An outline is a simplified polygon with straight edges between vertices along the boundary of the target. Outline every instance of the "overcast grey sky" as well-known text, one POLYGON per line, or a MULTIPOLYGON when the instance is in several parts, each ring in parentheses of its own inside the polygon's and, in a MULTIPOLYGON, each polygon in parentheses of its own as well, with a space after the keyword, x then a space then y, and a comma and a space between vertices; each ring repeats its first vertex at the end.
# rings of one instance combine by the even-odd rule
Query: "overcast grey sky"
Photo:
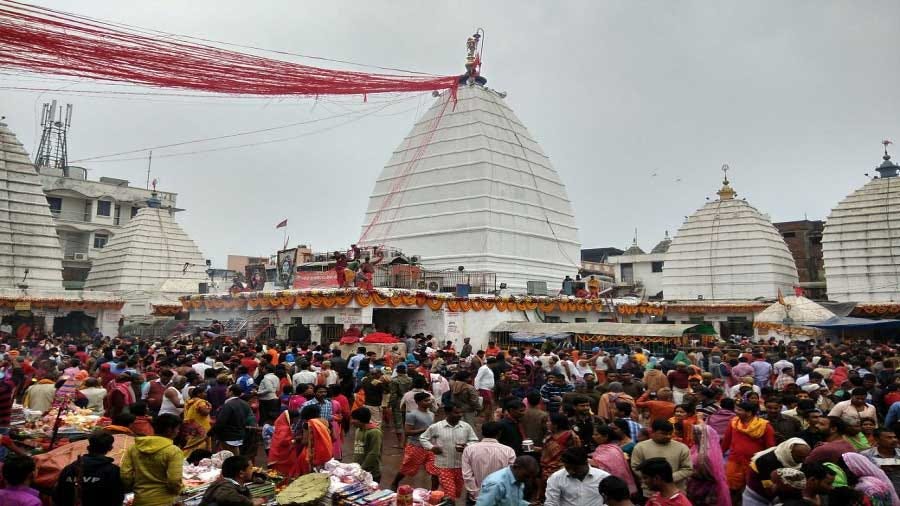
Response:
MULTIPOLYGON (((509 92, 507 101, 544 149, 569 189, 584 247, 628 246, 637 227, 641 247, 651 248, 668 229, 671 233, 721 185, 720 165, 728 162, 736 191, 773 220, 824 219, 833 205, 866 181, 864 174, 880 162, 880 140, 900 137, 898 114, 900 2, 797 1, 721 2, 697 1, 438 2, 406 1, 329 2, 212 0, 132 2, 67 0, 42 3, 53 8, 164 31, 324 57, 444 74, 461 74, 465 39, 479 26, 486 30, 483 72, 491 87, 509 92)), ((0 90, 0 112, 30 152, 36 147, 40 104, 53 98, 76 106, 68 145, 73 159, 314 119, 356 110, 370 115, 341 126, 345 118, 219 142, 154 151, 153 176, 160 178, 160 189, 179 193, 180 221, 208 258, 223 266, 227 254, 267 254, 280 246, 282 235, 273 225, 288 217, 291 243, 308 243, 318 250, 344 248, 358 238, 369 194, 384 163, 433 98, 413 96, 379 111, 378 96, 347 101, 142 98, 71 93, 96 88, 95 84, 26 79, 0 74, 0 86, 65 88, 56 93, 0 90), (289 141, 181 157, 162 158, 166 154, 304 135, 289 141)), ((120 177, 144 185, 146 160, 85 164, 92 176, 120 177)), ((298 59, 301 63, 335 67, 340 65, 298 59)))

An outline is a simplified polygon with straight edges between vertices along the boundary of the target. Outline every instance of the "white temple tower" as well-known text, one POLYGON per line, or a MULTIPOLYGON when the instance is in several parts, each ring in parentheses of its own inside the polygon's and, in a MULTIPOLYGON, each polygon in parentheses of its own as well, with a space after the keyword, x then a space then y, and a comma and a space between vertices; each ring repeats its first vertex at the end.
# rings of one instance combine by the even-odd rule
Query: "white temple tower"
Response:
POLYGON ((85 284, 86 289, 107 290, 118 294, 127 302, 123 311, 127 316, 148 315, 151 311, 150 304, 178 304, 180 296, 199 293, 200 284, 208 282, 207 267, 199 249, 176 222, 170 209, 160 208, 160 201, 154 197, 148 200, 148 207, 141 208, 128 224, 107 243, 93 263, 85 284))
POLYGON ((567 274, 574 276, 580 266, 580 244, 573 210, 564 185, 545 154, 504 100, 505 94, 486 87, 482 78, 464 80, 455 103, 448 93, 443 94, 416 124, 388 161, 375 183, 363 224, 362 244, 397 247, 409 255, 419 255, 425 268, 441 270, 463 266, 468 271, 497 272, 497 283, 506 283, 513 292, 522 292, 528 280, 546 281, 553 291, 567 274))
POLYGON ((885 141, 885 150, 882 164, 875 169, 880 174, 841 201, 828 216, 823 233, 822 246, 828 298, 833 301, 876 302, 900 302, 900 180, 897 176, 900 167, 891 160, 886 148, 890 141, 885 141))
POLYGON ((708 203, 688 218, 672 240, 666 253, 663 274, 663 295, 666 300, 752 300, 759 297, 775 298, 780 290, 785 294, 793 294, 793 286, 799 282, 794 260, 782 237, 768 218, 744 200, 735 199, 736 194, 726 177, 718 194, 719 198, 708 203))
POLYGON ((24 148, 15 135, 4 122, 0 121, 0 288, 15 289, 20 285, 35 289, 62 290, 62 250, 38 173, 24 148))

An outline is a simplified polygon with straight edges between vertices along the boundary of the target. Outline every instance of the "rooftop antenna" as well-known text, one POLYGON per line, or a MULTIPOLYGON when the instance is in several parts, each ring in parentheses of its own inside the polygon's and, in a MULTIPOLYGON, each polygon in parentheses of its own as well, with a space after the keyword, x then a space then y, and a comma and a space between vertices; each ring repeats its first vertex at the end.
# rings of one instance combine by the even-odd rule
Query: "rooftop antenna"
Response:
POLYGON ((41 118, 42 133, 40 143, 35 156, 35 165, 38 169, 45 168, 61 169, 64 176, 68 176, 67 132, 71 124, 73 108, 72 104, 66 104, 65 113, 61 106, 56 105, 58 101, 54 100, 50 103, 44 103, 41 118))

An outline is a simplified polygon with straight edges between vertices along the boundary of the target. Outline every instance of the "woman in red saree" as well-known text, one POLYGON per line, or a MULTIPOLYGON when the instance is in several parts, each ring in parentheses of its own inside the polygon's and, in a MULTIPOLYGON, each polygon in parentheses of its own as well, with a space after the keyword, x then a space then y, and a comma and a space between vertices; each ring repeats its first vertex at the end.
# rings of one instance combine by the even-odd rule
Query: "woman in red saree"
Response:
POLYGON ((274 434, 273 434, 267 460, 268 467, 277 471, 278 473, 287 478, 294 478, 300 475, 299 462, 299 453, 298 449, 294 443, 294 435, 292 426, 292 422, 296 417, 297 413, 286 410, 277 417, 274 423, 274 434))
POLYGON ((320 409, 318 405, 310 405, 303 408, 300 415, 301 421, 299 428, 295 433, 299 454, 298 464, 299 470, 299 475, 305 475, 320 467, 333 458, 333 444, 328 422, 320 417, 320 409))
POLYGON ((541 463, 542 478, 540 488, 540 497, 543 499, 546 483, 550 476, 555 472, 563 467, 561 460, 562 453, 568 448, 581 446, 581 442, 579 438, 571 429, 569 418, 561 414, 552 414, 549 418, 548 424, 550 433, 546 437, 541 452, 541 463))

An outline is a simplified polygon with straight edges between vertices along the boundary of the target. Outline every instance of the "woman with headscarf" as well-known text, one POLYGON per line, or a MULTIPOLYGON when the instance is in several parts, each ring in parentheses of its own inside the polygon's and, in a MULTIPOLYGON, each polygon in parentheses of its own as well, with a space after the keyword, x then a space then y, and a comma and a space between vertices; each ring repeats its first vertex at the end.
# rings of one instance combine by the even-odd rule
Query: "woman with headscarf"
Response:
POLYGON ((616 432, 611 429, 612 425, 596 427, 592 435, 594 444, 598 445, 590 457, 590 464, 594 467, 601 469, 625 481, 628 486, 629 492, 633 495, 637 493, 638 489, 626 456, 618 445, 618 437, 616 432))
POLYGON ((746 484, 747 474, 750 467, 751 459, 754 455, 763 450, 775 446, 775 435, 774 430, 768 422, 758 417, 759 405, 743 402, 735 410, 736 415, 729 424, 720 445, 723 452, 730 451, 726 466, 726 475, 733 502, 738 501, 746 484))
POLYGON ((872 506, 900 506, 900 498, 884 471, 866 457, 857 453, 845 453, 841 458, 846 469, 849 473, 847 477, 848 484, 855 484, 853 488, 868 497, 871 502, 872 506))
POLYGON ((768 505, 775 499, 776 494, 772 486, 771 475, 773 471, 782 468, 798 469, 812 449, 802 438, 791 438, 774 447, 759 452, 752 456, 747 475, 747 485, 743 493, 743 506, 759 506, 768 505))
POLYGON ((724 459, 720 446, 719 436, 713 428, 702 422, 692 426, 694 444, 690 449, 690 453, 694 472, 688 479, 686 483, 686 493, 688 498, 695 506, 712 505, 731 506, 731 498, 724 470, 724 459))
POLYGON ((194 450, 204 450, 208 451, 212 449, 211 441, 208 433, 211 428, 210 415, 212 411, 212 406, 206 399, 206 386, 194 386, 190 391, 190 397, 184 406, 184 420, 180 429, 180 435, 184 442, 182 448, 185 457, 189 457, 194 450))
POLYGON ((295 444, 292 424, 294 420, 298 419, 297 411, 285 410, 274 421, 274 429, 267 457, 267 466, 288 479, 299 476, 299 451, 295 444))
POLYGON ((299 475, 309 474, 333 458, 333 444, 327 421, 320 417, 320 410, 318 405, 309 405, 302 408, 300 415, 301 420, 294 432, 299 451, 299 458, 297 459, 299 475))

